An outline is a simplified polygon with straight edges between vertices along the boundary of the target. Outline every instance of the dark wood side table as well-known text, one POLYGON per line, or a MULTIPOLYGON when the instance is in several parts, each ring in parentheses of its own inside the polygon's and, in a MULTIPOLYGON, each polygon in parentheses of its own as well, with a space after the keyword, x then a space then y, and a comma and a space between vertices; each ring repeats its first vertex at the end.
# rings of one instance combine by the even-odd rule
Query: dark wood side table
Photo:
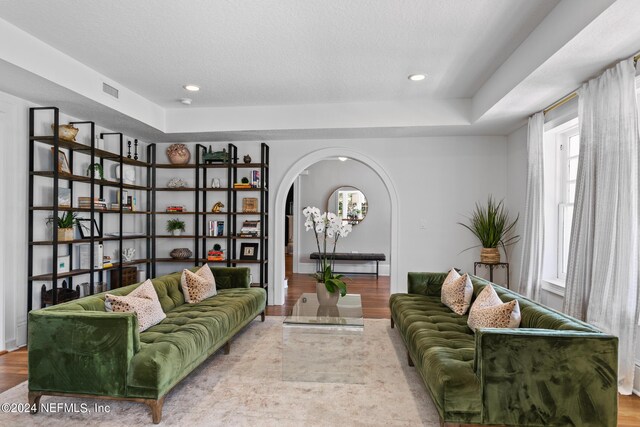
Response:
POLYGON ((493 272, 495 268, 499 268, 506 269, 506 288, 510 290, 510 282, 509 263, 494 263, 474 262, 474 275, 477 275, 477 270, 479 266, 485 268, 489 268, 489 281, 493 283, 493 272))

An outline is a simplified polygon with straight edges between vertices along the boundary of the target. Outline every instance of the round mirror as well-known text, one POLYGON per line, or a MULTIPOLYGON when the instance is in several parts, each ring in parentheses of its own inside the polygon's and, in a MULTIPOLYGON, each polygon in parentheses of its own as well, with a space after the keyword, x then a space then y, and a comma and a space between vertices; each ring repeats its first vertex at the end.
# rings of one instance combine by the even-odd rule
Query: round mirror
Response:
POLYGON ((364 194, 357 188, 348 186, 344 186, 336 189, 329 198, 327 210, 336 214, 343 222, 355 225, 359 224, 366 217, 368 210, 368 203, 364 194))

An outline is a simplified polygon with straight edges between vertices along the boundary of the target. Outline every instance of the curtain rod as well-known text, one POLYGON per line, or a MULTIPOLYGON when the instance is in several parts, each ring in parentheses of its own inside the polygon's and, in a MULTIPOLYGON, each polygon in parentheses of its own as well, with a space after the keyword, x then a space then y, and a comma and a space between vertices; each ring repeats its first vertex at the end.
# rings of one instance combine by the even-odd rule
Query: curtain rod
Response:
MULTIPOLYGON (((563 105, 572 100, 578 96, 577 89, 572 92, 556 101, 543 110, 543 114, 546 114, 551 111, 563 105)), ((640 54, 638 54, 633 57, 634 63, 637 63, 640 59, 640 54)))

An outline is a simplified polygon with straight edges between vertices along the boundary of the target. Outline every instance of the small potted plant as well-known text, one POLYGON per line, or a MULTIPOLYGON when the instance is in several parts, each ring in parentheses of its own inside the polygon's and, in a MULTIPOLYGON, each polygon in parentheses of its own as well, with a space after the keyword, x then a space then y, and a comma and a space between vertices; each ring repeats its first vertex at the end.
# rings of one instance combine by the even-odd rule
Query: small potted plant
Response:
POLYGON ((173 219, 171 219, 167 221, 167 225, 166 227, 167 231, 171 233, 174 236, 180 236, 183 231, 184 233, 185 229, 185 222, 180 220, 177 218, 173 219))
POLYGON ((509 215, 508 210, 504 208, 502 200, 496 203, 489 195, 486 207, 476 203, 476 207, 469 219, 471 224, 458 223, 472 232, 479 240, 482 246, 481 253, 481 262, 489 264, 496 264, 500 262, 500 253, 498 247, 502 247, 506 256, 506 246, 514 244, 519 240, 519 235, 511 235, 519 218, 519 214, 514 221, 509 221, 509 215))
POLYGON ((77 216, 78 214, 69 211, 64 213, 59 218, 51 217, 47 218, 47 224, 51 224, 56 220, 58 229, 57 231, 58 241, 70 241, 74 239, 73 225, 78 224, 77 216))

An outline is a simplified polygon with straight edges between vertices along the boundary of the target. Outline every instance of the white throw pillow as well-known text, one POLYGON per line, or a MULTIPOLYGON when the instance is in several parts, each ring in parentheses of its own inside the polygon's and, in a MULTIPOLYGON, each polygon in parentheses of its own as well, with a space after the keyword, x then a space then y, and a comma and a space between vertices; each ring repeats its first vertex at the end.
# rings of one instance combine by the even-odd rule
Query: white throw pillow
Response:
MULTIPOLYGON (((473 286, 469 277, 467 273, 457 278, 447 281, 448 277, 443 284, 441 290, 441 302, 457 314, 464 315, 469 308, 473 294, 473 286)), ((453 272, 457 273, 453 268, 449 274, 450 276, 453 272)))
POLYGON ((217 294, 215 279, 210 269, 206 263, 198 270, 194 273, 186 269, 182 272, 181 285, 186 303, 197 303, 205 299, 217 294))
POLYGON ((141 332, 161 322, 166 316, 162 309, 159 299, 151 280, 148 279, 129 294, 124 296, 118 296, 106 293, 105 298, 105 308, 107 311, 120 312, 131 312, 135 313, 138 320, 139 330, 141 332))
POLYGON ((479 294, 469 312, 468 325, 474 332, 478 328, 484 327, 497 328, 515 328, 519 327, 521 320, 521 315, 518 300, 513 300, 504 304, 495 291, 495 289, 489 284, 479 294))

